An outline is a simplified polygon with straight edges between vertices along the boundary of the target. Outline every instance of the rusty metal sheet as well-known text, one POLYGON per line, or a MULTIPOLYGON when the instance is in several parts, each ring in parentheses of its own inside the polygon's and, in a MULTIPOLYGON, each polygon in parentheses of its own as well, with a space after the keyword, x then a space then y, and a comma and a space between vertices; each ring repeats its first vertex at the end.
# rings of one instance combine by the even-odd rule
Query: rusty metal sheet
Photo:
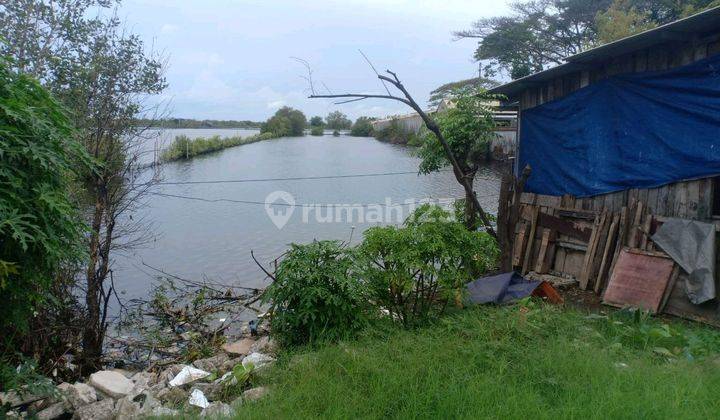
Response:
POLYGON ((603 299, 603 303, 622 307, 628 306, 640 308, 654 313, 658 311, 673 271, 674 263, 671 259, 660 256, 622 250, 619 256, 603 299))

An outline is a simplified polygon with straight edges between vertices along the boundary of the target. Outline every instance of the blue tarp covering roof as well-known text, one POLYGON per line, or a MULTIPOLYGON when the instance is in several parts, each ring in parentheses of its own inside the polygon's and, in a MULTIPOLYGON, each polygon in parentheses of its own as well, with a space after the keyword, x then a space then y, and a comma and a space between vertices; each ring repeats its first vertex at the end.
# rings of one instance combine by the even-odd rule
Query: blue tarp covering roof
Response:
POLYGON ((666 71, 626 74, 611 77, 579 90, 563 98, 523 111, 518 165, 520 170, 530 163, 533 171, 526 185, 526 191, 556 196, 567 194, 582 197, 608 193, 633 188, 651 188, 678 181, 720 175, 720 54, 689 65, 666 71))

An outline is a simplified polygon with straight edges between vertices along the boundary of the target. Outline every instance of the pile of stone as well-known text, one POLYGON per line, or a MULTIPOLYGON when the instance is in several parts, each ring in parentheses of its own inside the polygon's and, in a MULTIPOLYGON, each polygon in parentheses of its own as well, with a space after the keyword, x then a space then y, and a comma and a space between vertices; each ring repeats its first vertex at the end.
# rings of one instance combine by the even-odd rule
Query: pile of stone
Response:
POLYGON ((54 393, 43 395, 20 394, 14 391, 0 394, 0 405, 9 405, 13 410, 6 414, 11 418, 37 418, 41 420, 68 418, 91 420, 131 419, 155 416, 179 416, 181 406, 185 410, 198 410, 203 417, 228 417, 245 402, 256 400, 266 395, 268 390, 263 387, 248 389, 232 401, 226 401, 226 387, 239 384, 231 371, 240 364, 247 370, 261 369, 275 361, 270 355, 274 350, 274 344, 267 336, 259 339, 246 338, 223 346, 223 351, 212 357, 195 361, 190 365, 172 365, 159 372, 131 372, 118 369, 100 371, 92 374, 86 381, 73 384, 63 383, 57 386, 54 393))

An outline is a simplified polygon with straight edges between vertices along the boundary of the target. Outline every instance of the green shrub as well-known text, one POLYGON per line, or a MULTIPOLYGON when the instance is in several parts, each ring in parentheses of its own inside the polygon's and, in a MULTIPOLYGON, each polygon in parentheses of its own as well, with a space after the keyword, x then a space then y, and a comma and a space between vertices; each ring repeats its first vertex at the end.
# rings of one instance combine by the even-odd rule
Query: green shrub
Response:
POLYGON ((324 134, 324 130, 322 126, 313 126, 311 129, 310 134, 313 136, 323 136, 324 134))
POLYGON ((409 131, 402 127, 398 120, 392 120, 390 125, 381 130, 374 132, 375 138, 381 141, 396 144, 405 144, 413 146, 418 146, 423 143, 421 136, 417 133, 409 131))
POLYGON ((74 139, 74 132, 64 110, 52 96, 33 79, 15 73, 8 69, 7 63, 0 59, 0 302, 0 330, 4 340, 10 341, 16 334, 11 332, 26 328, 28 317, 44 299, 54 280, 58 268, 64 263, 78 260, 82 255, 84 225, 76 208, 69 198, 69 192, 78 172, 90 168, 90 159, 79 142, 74 139))
POLYGON ((321 341, 342 339, 363 328, 367 322, 367 295, 365 287, 352 274, 353 261, 350 250, 343 248, 339 242, 331 241, 316 241, 306 245, 293 245, 276 270, 274 283, 265 290, 263 301, 272 305, 270 322, 271 332, 282 345, 296 345, 321 341))
POLYGON ((244 138, 237 136, 221 138, 220 136, 215 136, 208 138, 201 137, 192 139, 185 135, 176 136, 172 144, 161 153, 161 162, 168 162, 178 160, 182 160, 232 147, 249 144, 278 137, 271 133, 267 132, 244 138))
POLYGON ((359 117, 353 125, 351 129, 351 135, 358 137, 369 137, 373 135, 373 129, 372 122, 376 120, 375 118, 365 117, 359 117))
POLYGON ((389 311, 393 318, 398 320, 406 327, 413 327, 441 314, 445 309, 448 301, 461 306, 466 284, 495 267, 498 255, 498 250, 495 240, 485 232, 469 232, 462 224, 452 220, 449 213, 437 206, 424 205, 417 209, 406 221, 403 227, 375 227, 367 230, 358 253, 358 271, 370 289, 372 299, 383 309, 389 311))

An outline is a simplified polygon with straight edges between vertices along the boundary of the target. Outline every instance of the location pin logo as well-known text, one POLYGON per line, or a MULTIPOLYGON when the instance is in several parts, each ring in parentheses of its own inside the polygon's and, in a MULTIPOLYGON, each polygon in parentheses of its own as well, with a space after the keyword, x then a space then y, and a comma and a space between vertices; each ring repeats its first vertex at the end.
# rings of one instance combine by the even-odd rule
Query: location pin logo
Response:
POLYGON ((290 219, 295 209, 296 202, 293 196, 289 193, 285 191, 274 191, 267 196, 265 200, 265 208, 266 212, 273 223, 278 229, 282 229, 290 219))

